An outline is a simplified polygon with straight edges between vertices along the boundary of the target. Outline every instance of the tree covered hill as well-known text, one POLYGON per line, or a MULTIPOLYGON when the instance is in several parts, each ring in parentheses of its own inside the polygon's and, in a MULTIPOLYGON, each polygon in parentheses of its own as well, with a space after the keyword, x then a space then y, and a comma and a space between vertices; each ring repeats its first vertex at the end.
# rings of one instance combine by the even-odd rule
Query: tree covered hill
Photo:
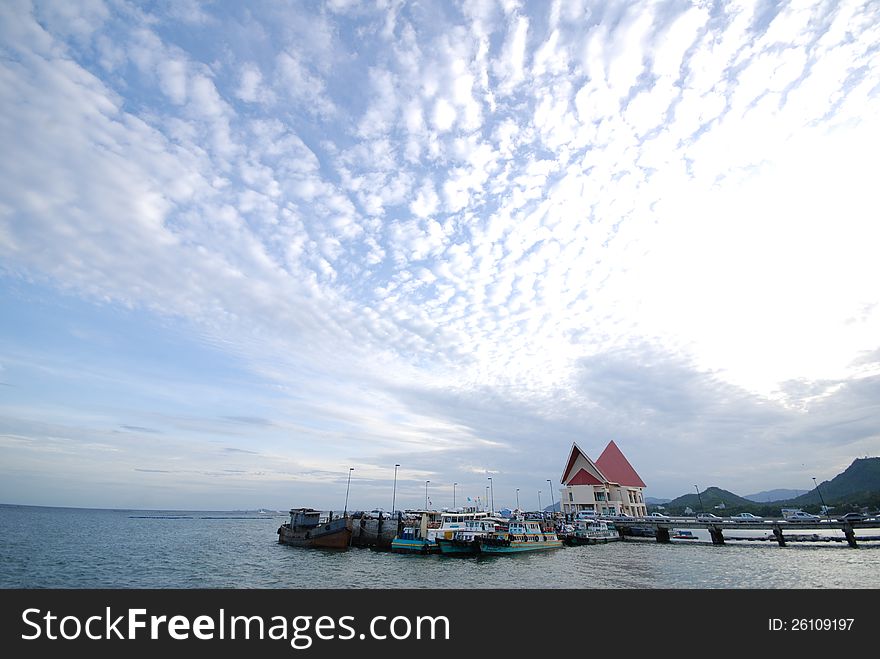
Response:
POLYGON ((711 512, 721 516, 745 512, 766 516, 780 516, 782 508, 800 508, 809 512, 819 512, 822 503, 832 508, 832 515, 867 507, 872 511, 880 509, 880 456, 855 459, 846 470, 829 481, 824 481, 809 491, 802 495, 788 499, 764 503, 752 501, 717 487, 710 487, 702 492, 683 495, 664 504, 664 511, 673 514, 683 514, 688 507, 694 512, 711 512))

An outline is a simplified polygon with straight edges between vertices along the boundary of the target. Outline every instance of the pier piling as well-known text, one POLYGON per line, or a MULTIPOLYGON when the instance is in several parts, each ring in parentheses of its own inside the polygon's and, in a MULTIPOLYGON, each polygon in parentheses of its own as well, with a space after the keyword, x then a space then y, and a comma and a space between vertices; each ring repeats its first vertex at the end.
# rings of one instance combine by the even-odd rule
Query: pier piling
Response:
POLYGON ((854 530, 851 524, 848 523, 844 525, 843 530, 847 542, 851 548, 858 548, 857 544, 854 530))
POLYGON ((785 547, 786 544, 781 526, 777 524, 773 528, 773 533, 780 547, 785 547))

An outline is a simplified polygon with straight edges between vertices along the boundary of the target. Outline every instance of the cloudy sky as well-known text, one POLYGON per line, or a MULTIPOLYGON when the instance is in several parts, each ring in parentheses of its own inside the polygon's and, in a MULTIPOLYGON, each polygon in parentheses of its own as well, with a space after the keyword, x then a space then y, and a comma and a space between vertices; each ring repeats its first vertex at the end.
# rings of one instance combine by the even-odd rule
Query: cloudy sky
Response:
POLYGON ((5 0, 0 12, 0 502, 107 507, 286 508, 303 505, 342 509, 351 472, 349 509, 424 505, 446 506, 483 496, 490 476, 496 506, 549 504, 574 440, 594 459, 613 438, 648 485, 647 496, 670 497, 715 485, 743 494, 779 487, 806 489, 841 472, 854 458, 880 454, 880 216, 876 181, 880 134, 880 3, 870 2, 576 2, 467 1, 167 2, 5 0))

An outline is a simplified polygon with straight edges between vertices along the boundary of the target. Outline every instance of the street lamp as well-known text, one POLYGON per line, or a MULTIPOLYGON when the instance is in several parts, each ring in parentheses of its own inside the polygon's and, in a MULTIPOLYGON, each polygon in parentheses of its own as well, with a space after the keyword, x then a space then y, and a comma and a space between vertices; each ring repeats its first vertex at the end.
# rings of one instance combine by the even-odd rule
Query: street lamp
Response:
POLYGON ((516 492, 517 509, 519 512, 520 506, 519 497, 519 493, 520 489, 518 488, 517 487, 516 492))
POLYGON ((487 509, 489 505, 489 489, 490 491, 489 485, 485 487, 486 492, 485 496, 484 505, 487 509))
POLYGON ((428 485, 430 482, 430 480, 426 480, 425 485, 425 509, 427 512, 428 508, 428 485))
POLYGON ((396 486, 397 472, 400 465, 395 463, 394 468, 394 482, 393 489, 392 510, 392 516, 395 510, 396 500, 396 486))
POLYGON ((555 500, 553 494, 553 490, 552 481, 548 478, 547 481, 550 486, 551 499, 552 509, 555 513, 555 500))
POLYGON ((343 517, 347 516, 347 505, 349 494, 351 476, 351 472, 355 469, 353 468, 349 468, 348 476, 348 480, 346 494, 344 512, 343 517))
POLYGON ((541 507, 541 490, 538 490, 537 495, 538 493, 538 506, 539 512, 542 512, 541 507))
POLYGON ((828 509, 824 502, 824 500, 818 487, 818 485, 814 476, 812 479, 814 482, 817 492, 819 495, 825 515, 827 516, 828 513, 828 509))
POLYGON ((494 514, 494 492, 493 481, 492 477, 488 477, 489 483, 490 481, 491 504, 491 513, 494 514))
POLYGON ((457 485, 457 482, 454 482, 453 485, 453 509, 456 509, 455 489, 457 485))
POLYGON ((700 506, 701 512, 705 512, 702 501, 700 493, 697 485, 695 484, 694 486, 697 492, 700 504, 700 506))

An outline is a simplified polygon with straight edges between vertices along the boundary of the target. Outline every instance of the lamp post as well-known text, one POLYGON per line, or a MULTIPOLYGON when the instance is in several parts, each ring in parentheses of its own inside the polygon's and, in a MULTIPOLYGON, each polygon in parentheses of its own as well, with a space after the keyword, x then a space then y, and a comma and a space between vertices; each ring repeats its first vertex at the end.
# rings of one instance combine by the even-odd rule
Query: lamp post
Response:
POLYGON ((457 482, 454 482, 453 485, 453 509, 457 508, 456 507, 455 489, 457 485, 457 482))
POLYGON ((392 516, 395 510, 396 498, 396 487, 397 471, 400 465, 395 463, 394 468, 394 482, 393 489, 392 510, 392 516))
POLYGON ((485 489, 486 491, 484 503, 485 508, 489 508, 489 486, 486 486, 485 489))
POLYGON ((826 517, 828 513, 828 509, 824 502, 824 500, 818 487, 818 485, 814 476, 812 479, 814 482, 817 492, 819 495, 823 510, 826 517))
POLYGON ((517 487, 516 492, 517 509, 519 512, 520 506, 519 497, 519 493, 520 489, 518 488, 517 487))
POLYGON ((425 509, 427 512, 428 508, 428 485, 430 482, 430 480, 426 480, 425 483, 425 509))
POLYGON ((695 484, 694 486, 697 492, 700 504, 700 506, 701 512, 705 512, 702 501, 700 493, 697 485, 695 484))
POLYGON ((491 504, 491 513, 494 514, 494 492, 493 481, 492 477, 488 477, 489 483, 490 481, 491 504))
POLYGON ((551 502, 552 506, 551 507, 553 512, 555 512, 555 497, 554 499, 552 488, 553 490, 552 482, 550 479, 546 479, 550 487, 551 498, 551 502))
POLYGON ((351 476, 351 472, 355 469, 353 468, 349 468, 348 476, 348 480, 346 494, 344 510, 343 518, 347 515, 347 505, 349 494, 351 476))
POLYGON ((538 496, 538 508, 539 512, 542 512, 541 507, 541 490, 538 490, 537 494, 538 496))

